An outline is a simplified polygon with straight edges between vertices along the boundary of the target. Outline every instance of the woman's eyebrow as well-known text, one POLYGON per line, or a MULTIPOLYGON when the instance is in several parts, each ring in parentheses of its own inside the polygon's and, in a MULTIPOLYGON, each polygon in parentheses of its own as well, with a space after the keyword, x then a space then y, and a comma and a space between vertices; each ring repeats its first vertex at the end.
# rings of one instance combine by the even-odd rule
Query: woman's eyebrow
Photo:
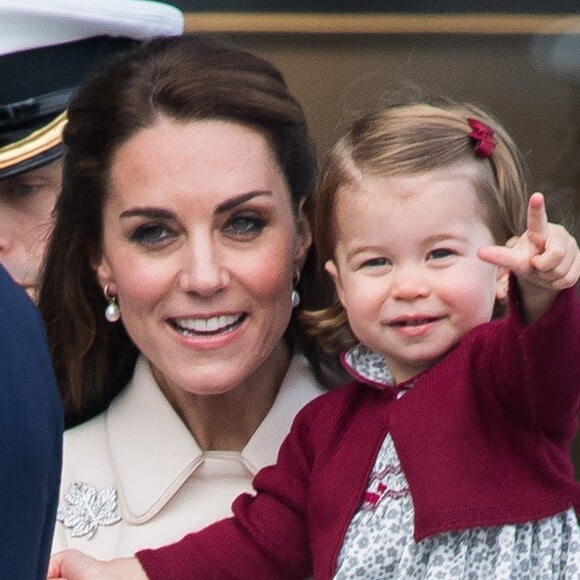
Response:
POLYGON ((157 219, 171 219, 175 218, 175 214, 168 210, 162 208, 148 207, 136 207, 122 212, 120 215, 121 218, 142 217, 157 219))
MULTIPOLYGON (((123 211, 120 215, 121 218, 142 217, 157 219, 173 219, 176 217, 174 212, 163 208, 149 207, 136 207, 123 211)), ((235 207, 256 197, 263 196, 271 196, 273 192, 266 190, 256 190, 236 196, 219 204, 216 209, 216 213, 223 213, 229 211, 235 207)))
POLYGON ((236 196, 219 204, 216 209, 216 213, 223 213, 231 210, 237 206, 254 198, 260 196, 272 196, 272 192, 267 190, 256 190, 236 196))

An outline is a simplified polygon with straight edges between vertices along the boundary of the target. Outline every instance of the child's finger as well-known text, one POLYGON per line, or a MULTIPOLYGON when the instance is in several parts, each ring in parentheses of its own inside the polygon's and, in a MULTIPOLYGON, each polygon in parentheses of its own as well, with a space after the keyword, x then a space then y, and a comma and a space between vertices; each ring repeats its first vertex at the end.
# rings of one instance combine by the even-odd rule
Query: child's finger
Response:
POLYGON ((530 240, 542 253, 548 234, 548 219, 545 205, 544 196, 540 193, 534 193, 529 199, 527 215, 527 235, 530 240))
POLYGON ((576 256, 578 249, 576 242, 561 226, 552 225, 552 230, 546 245, 544 252, 533 256, 532 261, 533 266, 540 272, 549 272, 553 270, 564 271, 569 268, 576 256))
POLYGON ((520 260, 512 248, 504 246, 486 246, 478 249, 478 257, 483 260, 499 267, 504 267, 513 270, 518 270, 520 265, 520 260))
MULTIPOLYGON (((570 252, 567 252, 566 257, 553 269, 543 270, 539 270, 539 277, 546 282, 550 282, 555 289, 561 290, 575 285, 580 277, 580 252, 575 244, 570 243, 570 252)), ((534 258, 532 262, 535 268, 539 266, 535 263, 544 257, 539 255, 534 258)), ((539 264, 540 268, 544 265, 539 264)))

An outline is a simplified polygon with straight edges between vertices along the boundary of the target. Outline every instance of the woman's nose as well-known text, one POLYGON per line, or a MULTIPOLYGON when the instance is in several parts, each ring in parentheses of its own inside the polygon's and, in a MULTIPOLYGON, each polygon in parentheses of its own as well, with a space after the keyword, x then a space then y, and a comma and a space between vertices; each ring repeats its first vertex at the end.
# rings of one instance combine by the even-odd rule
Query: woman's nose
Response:
POLYGON ((182 268, 179 277, 179 285, 181 290, 203 296, 210 296, 221 290, 227 285, 229 278, 228 272, 224 265, 219 252, 209 240, 198 240, 191 243, 184 253, 182 268))

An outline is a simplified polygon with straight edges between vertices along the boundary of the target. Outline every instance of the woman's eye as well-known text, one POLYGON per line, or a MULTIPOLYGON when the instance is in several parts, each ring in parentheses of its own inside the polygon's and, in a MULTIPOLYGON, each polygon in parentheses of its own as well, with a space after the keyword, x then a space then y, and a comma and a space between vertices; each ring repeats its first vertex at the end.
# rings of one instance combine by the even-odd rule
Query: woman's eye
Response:
POLYGON ((229 221, 226 227, 227 231, 237 236, 245 236, 259 234, 264 228, 267 222, 262 218, 251 216, 238 216, 229 221))
POLYGON ((144 245, 153 245, 160 244, 174 237, 174 233, 162 224, 145 224, 138 227, 131 236, 131 240, 144 245))
POLYGON ((456 254, 456 252, 450 249, 446 248, 442 248, 436 249, 428 253, 427 258, 430 259, 443 259, 456 254))

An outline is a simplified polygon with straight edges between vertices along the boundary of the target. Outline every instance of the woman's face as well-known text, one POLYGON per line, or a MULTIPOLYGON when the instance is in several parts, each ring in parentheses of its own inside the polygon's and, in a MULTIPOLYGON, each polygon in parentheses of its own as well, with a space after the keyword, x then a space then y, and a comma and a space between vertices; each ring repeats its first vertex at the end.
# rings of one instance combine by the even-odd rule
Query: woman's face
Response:
POLYGON ((163 117, 153 126, 138 133, 120 148, 112 162, 109 194, 103 209, 103 253, 95 266, 100 284, 118 297, 123 324, 139 349, 148 358, 160 383, 172 390, 176 388, 195 394, 223 394, 250 380, 279 351, 290 316, 293 275, 301 269, 311 238, 302 214, 297 222, 286 180, 266 139, 259 132, 239 124, 217 120, 182 123, 163 117))

